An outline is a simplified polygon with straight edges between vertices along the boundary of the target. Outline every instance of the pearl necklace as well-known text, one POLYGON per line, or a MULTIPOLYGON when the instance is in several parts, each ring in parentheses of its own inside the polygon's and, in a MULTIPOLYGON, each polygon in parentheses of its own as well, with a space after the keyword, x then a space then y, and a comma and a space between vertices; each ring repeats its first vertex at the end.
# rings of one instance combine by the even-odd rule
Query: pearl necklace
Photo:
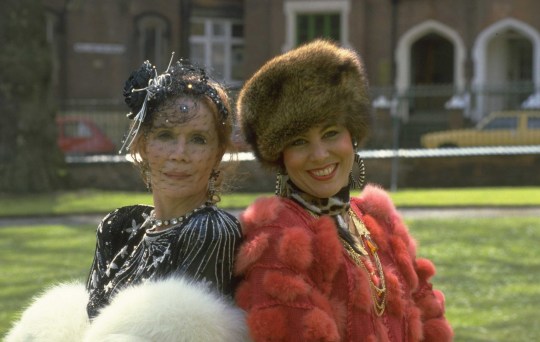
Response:
POLYGON ((152 228, 149 229, 149 231, 154 231, 155 229, 160 227, 172 225, 172 226, 176 225, 185 221, 191 216, 194 214, 207 206, 207 204, 204 204, 197 208, 196 208, 189 212, 179 217, 175 217, 168 219, 164 220, 156 219, 155 216, 155 211, 152 211, 150 215, 149 223, 151 224, 152 228))

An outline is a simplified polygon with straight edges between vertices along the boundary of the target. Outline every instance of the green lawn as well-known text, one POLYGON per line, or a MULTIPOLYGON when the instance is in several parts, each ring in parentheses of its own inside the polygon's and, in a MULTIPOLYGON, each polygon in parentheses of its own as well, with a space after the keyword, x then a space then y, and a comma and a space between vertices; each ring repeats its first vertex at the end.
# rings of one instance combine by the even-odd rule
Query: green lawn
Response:
MULTIPOLYGON (((117 207, 138 203, 143 204, 152 204, 152 198, 150 193, 86 190, 54 193, 26 196, 0 195, 0 216, 51 215, 59 215, 69 213, 106 213, 117 207)), ((396 206, 423 206, 427 207, 448 206, 492 206, 533 205, 540 206, 540 187, 502 187, 498 188, 439 189, 404 189, 391 194, 396 206)), ((244 208, 261 194, 251 193, 223 194, 220 206, 224 208, 244 208)))
MULTIPOLYGON (((540 327, 537 323, 536 311, 540 303, 540 259, 536 246, 540 240, 540 218, 515 218, 450 219, 408 220, 410 229, 420 244, 419 255, 434 260, 439 271, 434 280, 434 286, 443 290, 447 299, 447 315, 456 332, 456 341, 531 341, 540 340, 540 327)), ((44 288, 56 282, 77 279, 84 280, 91 262, 94 245, 94 235, 95 227, 86 225, 78 226, 55 225, 51 226, 10 227, 0 228, 0 262, 2 269, 0 276, 0 337, 4 334, 20 309, 27 304, 30 298, 44 288)))
POLYGON ((84 280, 91 264, 95 242, 95 226, 38 225, 38 226, 0 227, 0 263, 1 267, 0 278, 0 336, 4 335, 16 315, 29 301, 31 297, 53 284, 60 281, 77 280, 84 280))
POLYGON ((420 243, 419 254, 433 260, 436 264, 438 273, 434 279, 435 286, 444 290, 447 302, 447 316, 456 331, 456 341, 470 342, 475 341, 540 341, 540 329, 537 312, 540 301, 540 258, 538 251, 538 241, 540 241, 540 217, 518 218, 507 218, 458 219, 446 220, 415 220, 409 221, 410 230, 420 243))

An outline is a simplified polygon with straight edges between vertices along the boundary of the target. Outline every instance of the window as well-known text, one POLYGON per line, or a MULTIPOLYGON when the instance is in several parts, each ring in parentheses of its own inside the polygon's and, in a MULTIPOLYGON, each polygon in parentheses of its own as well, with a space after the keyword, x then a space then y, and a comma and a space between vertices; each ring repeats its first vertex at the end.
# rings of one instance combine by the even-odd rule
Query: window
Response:
POLYGON ((500 118, 495 118, 486 124, 483 129, 486 130, 500 130, 504 129, 509 130, 513 130, 517 129, 517 122, 518 122, 517 118, 507 117, 498 117, 500 118))
POLYGON ((190 51, 190 58, 193 62, 201 65, 208 69, 215 78, 230 85, 239 85, 243 78, 244 45, 243 34, 243 26, 241 22, 230 19, 198 18, 193 18, 191 24, 190 51))
POLYGON ((152 64, 156 66, 157 70, 164 70, 169 62, 170 57, 168 49, 168 24, 164 19, 156 15, 147 15, 138 20, 137 25, 139 36, 139 50, 143 60, 149 60, 152 64))
POLYGON ((540 117, 529 117, 528 120, 527 125, 528 129, 540 129, 540 117))
POLYGON ((297 25, 296 32, 297 35, 296 40, 297 45, 303 44, 316 38, 328 38, 337 41, 341 41, 340 26, 340 16, 339 12, 334 14, 299 14, 296 21, 297 25))
POLYGON ((310 0, 284 0, 285 22, 285 43, 282 48, 284 52, 288 51, 301 44, 318 37, 328 38, 334 40, 340 45, 345 47, 350 46, 349 41, 349 17, 351 0, 316 1, 310 0))
POLYGON ((87 138, 91 136, 92 135, 91 130, 85 123, 79 122, 73 122, 69 123, 64 124, 64 135, 65 137, 74 138, 87 138))

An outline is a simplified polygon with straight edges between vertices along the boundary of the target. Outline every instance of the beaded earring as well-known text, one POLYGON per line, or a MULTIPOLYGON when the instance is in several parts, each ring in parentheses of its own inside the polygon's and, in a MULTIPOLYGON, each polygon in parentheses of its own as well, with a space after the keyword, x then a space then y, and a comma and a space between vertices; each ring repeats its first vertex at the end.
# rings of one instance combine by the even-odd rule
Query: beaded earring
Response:
POLYGON ((151 173, 149 168, 147 164, 145 163, 142 168, 142 172, 143 182, 144 182, 147 189, 151 192, 152 190, 151 177, 151 173))
POLYGON ((208 193, 207 191, 208 198, 207 203, 212 204, 214 204, 220 201, 220 197, 216 188, 215 183, 217 180, 220 174, 220 170, 217 170, 213 169, 210 175, 208 187, 208 193))
POLYGON ((288 189, 286 185, 287 182, 289 177, 285 171, 278 171, 276 175, 275 195, 282 197, 287 197, 288 195, 288 189))

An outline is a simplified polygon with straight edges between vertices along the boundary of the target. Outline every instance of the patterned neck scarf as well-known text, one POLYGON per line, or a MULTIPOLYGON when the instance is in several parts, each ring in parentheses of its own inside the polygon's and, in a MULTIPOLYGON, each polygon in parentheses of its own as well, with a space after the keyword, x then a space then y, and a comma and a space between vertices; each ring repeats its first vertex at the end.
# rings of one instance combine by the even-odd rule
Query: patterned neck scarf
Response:
POLYGON ((338 216, 345 216, 350 206, 349 201, 350 197, 348 185, 344 187, 335 195, 328 198, 321 198, 315 197, 303 191, 288 179, 287 184, 287 192, 290 198, 294 200, 308 210, 319 216, 323 215, 338 216))
POLYGON ((317 215, 317 216, 328 215, 334 219, 336 223, 339 236, 349 244, 356 252, 361 253, 357 249, 353 238, 348 228, 348 225, 344 218, 345 218, 350 207, 350 194, 348 186, 341 188, 337 194, 328 198, 318 198, 306 193, 300 189, 294 184, 289 179, 286 184, 288 197, 298 203, 307 210, 317 215))

